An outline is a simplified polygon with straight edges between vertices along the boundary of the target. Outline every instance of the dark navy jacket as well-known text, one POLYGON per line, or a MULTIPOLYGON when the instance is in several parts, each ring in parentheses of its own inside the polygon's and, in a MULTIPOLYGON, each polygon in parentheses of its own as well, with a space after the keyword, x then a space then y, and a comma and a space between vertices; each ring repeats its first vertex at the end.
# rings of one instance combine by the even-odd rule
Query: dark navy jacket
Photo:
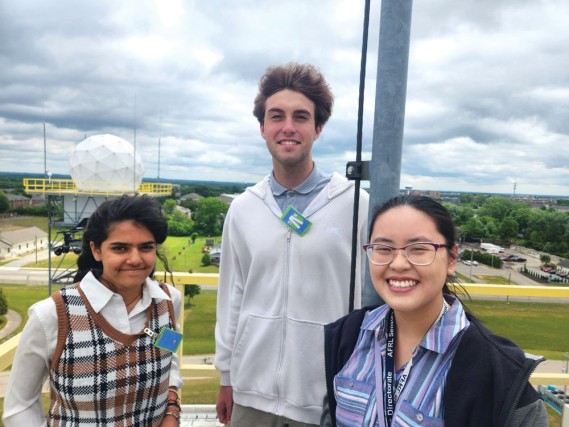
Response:
MULTIPOLYGON (((528 382, 530 376, 542 359, 528 358, 520 348, 507 339, 493 334, 476 318, 467 314, 470 325, 464 332, 447 376, 445 394, 443 398, 445 426, 494 427, 499 427, 520 425, 520 415, 523 419, 522 424, 526 425, 528 419, 534 420, 528 425, 548 426, 544 407, 537 392, 528 382)), ((366 307, 351 313, 325 327, 325 360, 327 395, 332 425, 336 425, 335 418, 336 402, 334 396, 333 379, 350 357, 356 344, 365 313, 376 307, 366 307)))

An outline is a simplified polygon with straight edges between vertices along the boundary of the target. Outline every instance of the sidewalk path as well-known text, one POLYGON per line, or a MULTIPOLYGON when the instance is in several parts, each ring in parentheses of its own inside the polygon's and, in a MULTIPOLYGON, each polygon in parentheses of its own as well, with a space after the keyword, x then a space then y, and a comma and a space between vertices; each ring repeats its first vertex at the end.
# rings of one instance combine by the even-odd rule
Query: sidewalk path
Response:
POLYGON ((0 267, 1 271, 4 267, 8 270, 17 269, 27 264, 36 262, 36 257, 38 261, 42 261, 48 259, 49 254, 47 250, 38 251, 37 256, 35 252, 25 255, 12 261, 10 261, 1 266, 0 267))
POLYGON ((6 325, 0 331, 0 340, 8 336, 17 329, 20 325, 22 321, 20 314, 13 310, 9 309, 6 315, 7 321, 6 325))

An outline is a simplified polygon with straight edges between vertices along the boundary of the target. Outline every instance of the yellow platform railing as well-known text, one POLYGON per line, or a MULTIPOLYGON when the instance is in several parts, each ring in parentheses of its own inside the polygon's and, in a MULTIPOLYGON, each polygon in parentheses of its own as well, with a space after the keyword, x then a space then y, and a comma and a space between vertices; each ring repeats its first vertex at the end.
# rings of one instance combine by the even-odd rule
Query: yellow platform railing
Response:
MULTIPOLYGON (((125 182, 120 184, 115 181, 107 182, 85 182, 84 187, 90 190, 84 190, 78 189, 75 182, 71 179, 24 178, 24 184, 25 192, 31 194, 52 194, 56 195, 71 194, 98 195, 108 196, 117 195, 121 195, 125 193, 132 192, 132 183, 125 182), (117 190, 117 188, 126 189, 130 190, 117 190)), ((148 194, 154 196, 166 196, 171 194, 173 186, 171 183, 143 182, 136 188, 136 192, 140 194, 148 194)))
MULTIPOLYGON (((549 286, 526 286, 483 284, 462 284, 470 296, 534 297, 558 299, 569 299, 569 287, 549 286)), ((202 286, 218 286, 218 274, 194 273, 182 273, 176 272, 173 277, 175 285, 184 296, 184 285, 194 284, 202 286)), ((545 373, 539 372, 532 375, 530 381, 535 385, 542 384, 569 385, 569 373, 545 373)), ((20 336, 18 335, 0 345, 0 371, 6 369, 12 364, 20 336)), ((214 371, 213 365, 197 364, 183 364, 183 358, 182 345, 178 352, 183 377, 195 376, 200 371, 214 371)), ((184 321, 182 312, 179 321, 181 327, 183 328, 184 321)), ((158 271, 155 276, 161 280, 164 274, 158 271)))

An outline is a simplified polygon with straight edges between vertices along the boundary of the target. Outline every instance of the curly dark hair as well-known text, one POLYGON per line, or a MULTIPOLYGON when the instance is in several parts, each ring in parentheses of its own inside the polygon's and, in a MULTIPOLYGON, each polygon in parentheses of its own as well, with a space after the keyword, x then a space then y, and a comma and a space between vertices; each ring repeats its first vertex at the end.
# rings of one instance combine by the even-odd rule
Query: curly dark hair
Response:
POLYGON ((328 120, 332 113, 333 103, 333 95, 329 86, 320 71, 312 65, 308 64, 300 64, 292 62, 284 65, 269 67, 259 81, 259 90, 254 102, 253 114, 262 125, 264 121, 266 101, 272 95, 282 90, 287 89, 301 93, 313 102, 315 106, 315 122, 316 128, 323 127, 328 120))

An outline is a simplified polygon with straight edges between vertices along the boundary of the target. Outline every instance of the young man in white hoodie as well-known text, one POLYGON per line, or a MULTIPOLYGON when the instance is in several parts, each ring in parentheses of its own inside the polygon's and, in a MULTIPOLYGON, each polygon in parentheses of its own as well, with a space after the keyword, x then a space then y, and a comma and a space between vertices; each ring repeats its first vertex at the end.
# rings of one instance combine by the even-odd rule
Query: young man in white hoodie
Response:
MULTIPOLYGON (((217 406, 218 417, 222 423, 231 423, 231 427, 278 426, 301 427, 319 424, 325 390, 323 326, 348 313, 354 190, 354 183, 337 173, 327 174, 316 167, 312 157, 312 148, 332 112, 333 96, 322 74, 314 66, 291 63, 269 68, 261 78, 253 112, 259 121, 261 134, 272 157, 273 171, 233 201, 226 217, 223 232, 217 310, 215 367, 221 372, 221 383, 217 406)), ((365 242, 367 224, 368 194, 360 191, 358 247, 365 242)), ((358 249, 355 295, 355 308, 361 305, 365 255, 358 249)))

